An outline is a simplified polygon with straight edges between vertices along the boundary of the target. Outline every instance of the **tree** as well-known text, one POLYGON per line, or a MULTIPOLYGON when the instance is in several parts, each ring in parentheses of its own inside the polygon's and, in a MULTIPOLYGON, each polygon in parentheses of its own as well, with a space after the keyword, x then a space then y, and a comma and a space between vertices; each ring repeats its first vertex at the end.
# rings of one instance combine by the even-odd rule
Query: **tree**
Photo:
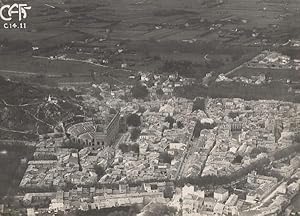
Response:
POLYGON ((173 198, 173 194, 174 190, 173 192, 173 187, 172 187, 168 185, 164 188, 166 189, 163 191, 164 195, 164 198, 171 198, 169 199, 173 198))
POLYGON ((144 113, 146 110, 147 109, 143 106, 139 106, 138 113, 144 113))
POLYGON ((243 157, 241 155, 237 155, 232 162, 232 163, 236 163, 240 164, 242 161, 243 157))
POLYGON ((134 144, 131 146, 131 150, 137 154, 139 154, 139 145, 138 144, 134 144))
POLYGON ((119 146, 119 149, 123 152, 121 153, 125 153, 129 152, 129 146, 127 144, 123 143, 122 142, 119 146))
POLYGON ((194 138, 198 138, 199 137, 202 130, 205 129, 213 129, 216 125, 216 123, 211 123, 213 124, 208 123, 204 122, 206 123, 200 123, 202 122, 198 120, 196 123, 196 124, 193 131, 193 136, 194 138))
POLYGON ((142 99, 148 96, 149 92, 146 86, 141 84, 139 81, 131 90, 132 95, 133 97, 138 99, 142 99))
POLYGON ((144 216, 175 216, 176 214, 176 209, 172 207, 169 207, 165 205, 158 203, 154 203, 144 212, 144 216))
POLYGON ((173 128, 173 124, 177 121, 173 118, 174 117, 168 116, 164 119, 166 120, 164 121, 169 123, 169 129, 172 129, 173 128))
POLYGON ((96 73, 93 71, 91 71, 91 77, 93 81, 96 81, 96 75, 95 77, 96 73))
POLYGON ((139 117, 138 115, 134 113, 135 114, 131 114, 127 117, 127 121, 126 121, 128 126, 132 126, 137 127, 141 125, 140 115, 139 117))
POLYGON ((114 108, 110 108, 109 110, 109 114, 116 114, 117 112, 114 108))
POLYGON ((188 61, 182 61, 166 60, 163 65, 160 69, 160 71, 165 72, 163 73, 168 73, 172 74, 177 73, 182 76, 185 76, 189 77, 193 75, 194 75, 195 71, 193 67, 193 66, 192 62, 188 61))
POLYGON ((141 131, 139 128, 135 128, 131 131, 131 135, 130 139, 133 141, 135 141, 139 138, 141 131))
POLYGON ((299 132, 295 134, 294 138, 294 142, 299 143, 300 143, 300 133, 299 132))
POLYGON ((176 123, 178 128, 181 129, 184 127, 183 123, 181 121, 177 121, 177 123, 176 123))
POLYGON ((205 110, 205 99, 203 98, 198 97, 194 99, 193 104, 192 111, 201 110, 205 110))
POLYGON ((202 130, 202 126, 200 121, 197 121, 193 131, 193 137, 195 138, 199 138, 201 130, 202 130))
POLYGON ((163 163, 169 163, 170 164, 173 158, 172 156, 167 153, 169 152, 161 152, 159 156, 159 161, 163 163))
POLYGON ((258 154, 259 155, 261 153, 266 153, 267 152, 267 148, 263 147, 259 147, 257 148, 253 148, 251 152, 250 153, 250 157, 252 158, 256 158, 258 154))
POLYGON ((159 97, 160 96, 164 95, 164 93, 162 89, 160 88, 159 87, 156 91, 156 93, 159 97))
POLYGON ((109 213, 108 216, 128 216, 128 212, 124 211, 114 211, 116 212, 109 213))
POLYGON ((239 112, 233 112, 231 111, 228 113, 228 117, 231 117, 229 118, 234 119, 238 116, 239 116, 239 112))
POLYGON ((105 169, 100 165, 95 165, 94 168, 95 172, 97 175, 99 179, 103 176, 105 175, 105 169))

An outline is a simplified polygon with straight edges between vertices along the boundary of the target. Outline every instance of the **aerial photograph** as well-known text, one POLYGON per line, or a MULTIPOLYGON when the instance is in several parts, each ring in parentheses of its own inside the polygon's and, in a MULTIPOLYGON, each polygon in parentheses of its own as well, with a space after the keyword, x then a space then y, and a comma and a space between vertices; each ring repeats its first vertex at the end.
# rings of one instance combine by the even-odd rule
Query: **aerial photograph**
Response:
POLYGON ((300 0, 0 0, 0 216, 300 216, 300 0))

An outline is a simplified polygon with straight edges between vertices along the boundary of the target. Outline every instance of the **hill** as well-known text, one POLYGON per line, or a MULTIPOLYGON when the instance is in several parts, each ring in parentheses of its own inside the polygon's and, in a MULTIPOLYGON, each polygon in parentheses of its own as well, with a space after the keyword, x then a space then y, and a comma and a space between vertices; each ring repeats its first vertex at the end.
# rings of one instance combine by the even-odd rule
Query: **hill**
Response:
POLYGON ((61 130, 60 126, 63 119, 70 117, 70 113, 74 114, 74 115, 83 113, 80 103, 76 98, 76 92, 72 91, 67 91, 51 88, 46 88, 38 86, 34 86, 20 82, 13 82, 2 77, 0 77, 0 87, 1 85, 0 94, 0 135, 1 139, 36 139, 37 135, 49 132, 53 132, 54 129, 61 130))

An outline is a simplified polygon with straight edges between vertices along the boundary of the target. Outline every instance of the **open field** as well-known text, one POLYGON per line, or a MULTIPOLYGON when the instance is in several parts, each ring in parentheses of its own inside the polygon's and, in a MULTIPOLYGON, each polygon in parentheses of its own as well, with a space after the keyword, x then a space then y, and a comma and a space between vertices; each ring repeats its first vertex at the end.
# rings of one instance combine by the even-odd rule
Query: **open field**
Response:
POLYGON ((300 71, 293 69, 281 69, 261 68, 255 68, 243 67, 230 74, 229 78, 230 77, 238 77, 242 76, 244 77, 251 78, 251 76, 257 76, 261 74, 264 74, 271 77, 272 80, 285 80, 289 79, 292 81, 300 82, 300 71))
POLYGON ((39 82, 39 79, 45 77, 47 82, 52 83, 71 82, 101 82, 105 81, 114 83, 114 78, 125 81, 128 80, 128 76, 131 74, 130 71, 119 69, 114 69, 107 67, 98 66, 94 64, 76 61, 55 60, 51 60, 44 58, 39 58, 28 56, 20 56, 16 57, 11 55, 2 55, 0 58, 0 75, 11 78, 20 77, 30 79, 26 81, 32 81, 39 82), (95 72, 95 81, 91 76, 91 72, 95 72), (11 63, 10 59, 15 58, 15 60, 11 63))
MULTIPOLYGON (((0 70, 19 70, 48 75, 57 74, 64 76, 72 74, 89 75, 91 70, 108 72, 123 79, 128 76, 117 70, 108 70, 76 62, 66 63, 36 60, 28 57, 32 55, 47 56, 65 55, 73 58, 85 60, 92 58, 99 63, 105 60, 110 67, 120 68, 122 63, 127 63, 129 69, 133 71, 143 70, 159 72, 166 60, 179 61, 190 61, 197 77, 202 78, 207 72, 214 71, 220 73, 238 66, 243 61, 249 60, 254 54, 259 53, 262 48, 254 44, 266 39, 270 44, 284 42, 300 33, 298 26, 300 19, 298 10, 300 0, 275 1, 261 0, 250 1, 246 0, 224 0, 222 4, 217 4, 217 1, 195 0, 161 0, 114 0, 110 1, 86 0, 43 0, 24 0, 32 6, 27 22, 29 28, 25 30, 7 30, 0 28, 0 54, 4 54, 0 60, 0 70), (208 53, 211 57, 213 62, 204 62, 203 58, 208 53), (16 60, 13 64, 8 59, 9 54, 16 60), (38 47, 39 49, 33 52, 31 47, 38 47), (254 31, 258 36, 252 37, 254 31), (120 48, 123 53, 117 53, 120 48), (133 59, 133 54, 139 57, 133 59), (16 59, 16 53, 20 54, 16 59)), ((74 81, 78 81, 73 77, 74 81)))

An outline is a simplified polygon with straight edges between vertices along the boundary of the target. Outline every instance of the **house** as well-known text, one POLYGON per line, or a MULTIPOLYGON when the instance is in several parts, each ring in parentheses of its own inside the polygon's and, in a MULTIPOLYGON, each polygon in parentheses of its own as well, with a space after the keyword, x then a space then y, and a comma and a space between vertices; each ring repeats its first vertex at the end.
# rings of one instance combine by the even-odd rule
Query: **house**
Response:
POLYGON ((298 168, 300 165, 300 156, 299 155, 294 157, 290 160, 290 165, 294 168, 298 168))
POLYGON ((193 185, 185 185, 182 189, 182 196, 183 198, 186 197, 191 194, 194 194, 194 191, 195 189, 193 185))
POLYGON ((203 205, 205 210, 209 211, 213 211, 215 206, 217 203, 214 198, 210 197, 206 197, 205 199, 204 197, 204 201, 203 205))
POLYGON ((168 104, 163 105, 165 106, 160 107, 159 112, 163 114, 165 116, 173 116, 175 109, 174 107, 168 104))
POLYGON ((186 144, 182 143, 170 143, 169 145, 169 149, 172 150, 184 150, 186 148, 186 144))
POLYGON ((27 211, 27 216, 35 216, 36 214, 35 215, 35 210, 32 208, 28 208, 27 211))
POLYGON ((238 195, 234 194, 231 194, 227 201, 226 200, 225 205, 229 206, 233 206, 237 203, 238 199, 238 195))
POLYGON ((257 203, 258 199, 258 195, 254 192, 256 191, 253 191, 249 192, 246 196, 246 202, 253 204, 257 203))
POLYGON ((52 211, 56 212, 59 211, 65 211, 65 206, 63 202, 64 201, 60 201, 58 202, 54 199, 53 199, 50 204, 49 206, 49 210, 52 211))
POLYGON ((4 213, 4 208, 5 210, 4 205, 5 204, 0 204, 0 214, 3 213, 4 213))
POLYGON ((219 202, 224 202, 228 199, 229 195, 229 194, 228 190, 222 188, 218 188, 214 193, 214 199, 218 201, 219 202))
POLYGON ((215 215, 217 215, 222 216, 223 214, 223 212, 225 205, 221 203, 217 203, 215 206, 213 211, 215 215))
POLYGON ((143 189, 147 192, 151 193, 158 192, 159 190, 158 184, 156 183, 143 183, 143 189))

